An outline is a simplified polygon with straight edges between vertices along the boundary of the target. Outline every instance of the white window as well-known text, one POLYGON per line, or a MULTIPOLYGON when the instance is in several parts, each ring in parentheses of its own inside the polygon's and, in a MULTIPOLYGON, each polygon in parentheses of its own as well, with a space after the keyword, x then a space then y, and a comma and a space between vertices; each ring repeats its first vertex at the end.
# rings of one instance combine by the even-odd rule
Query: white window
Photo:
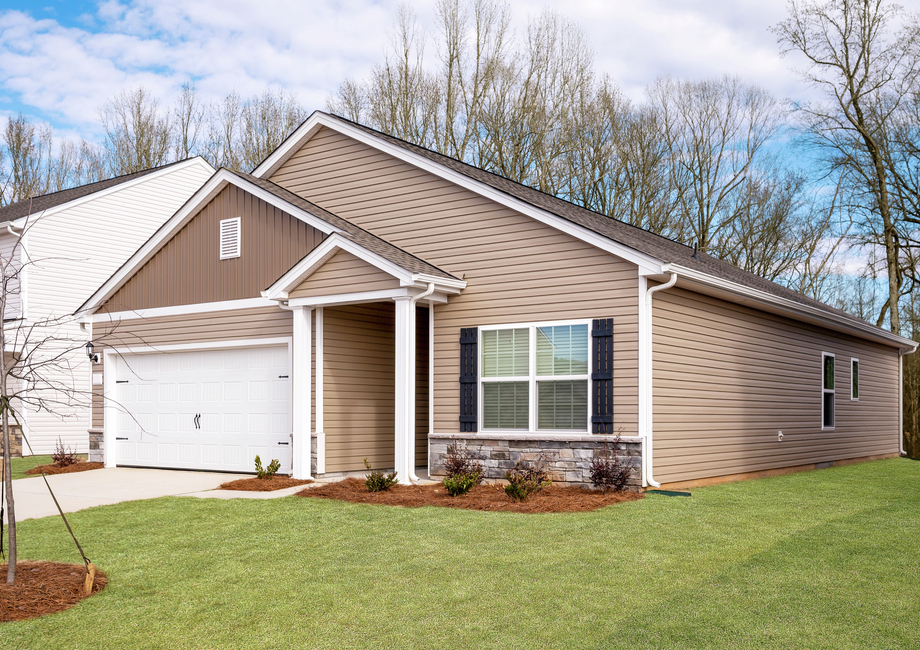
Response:
POLYGON ((589 419, 589 321, 544 324, 480 327, 481 372, 480 377, 482 430, 498 430, 587 432, 589 419))
POLYGON ((822 430, 829 430, 835 428, 835 355, 831 353, 822 353, 822 430))
POLYGON ((241 218, 237 218, 221 220, 219 237, 220 241, 220 260, 240 257, 241 253, 241 218))
POLYGON ((851 388, 851 401, 859 401, 859 360, 855 358, 851 358, 851 376, 850 374, 851 382, 850 381, 851 388))

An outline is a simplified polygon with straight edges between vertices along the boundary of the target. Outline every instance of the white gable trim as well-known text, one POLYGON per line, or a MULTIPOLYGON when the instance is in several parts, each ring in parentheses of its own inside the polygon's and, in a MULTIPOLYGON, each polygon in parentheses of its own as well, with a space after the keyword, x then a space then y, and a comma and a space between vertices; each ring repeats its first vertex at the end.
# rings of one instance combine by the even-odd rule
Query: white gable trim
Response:
POLYGON ((91 313, 105 302, 184 226, 195 217, 202 208, 228 186, 233 185, 274 206, 327 234, 338 233, 339 229, 227 170, 222 169, 217 172, 137 251, 130 257, 126 263, 101 286, 79 310, 81 314, 91 313))
POLYGON ((170 165, 159 170, 146 174, 134 179, 111 186, 33 214, 18 218, 9 223, 16 228, 21 228, 29 221, 33 221, 37 218, 45 218, 52 215, 135 186, 149 180, 169 175, 193 166, 200 166, 211 175, 215 172, 214 168, 199 156, 194 158, 170 165))
POLYGON ((263 296, 271 300, 284 301, 288 299, 289 293, 319 269, 340 250, 346 251, 399 280, 402 287, 421 286, 428 283, 434 284, 439 290, 449 293, 458 293, 467 286, 465 281, 424 274, 413 273, 344 237, 336 233, 329 236, 264 292, 263 296))
POLYGON ((389 143, 349 124, 316 111, 274 152, 254 170, 253 175, 260 178, 269 176, 307 142, 323 126, 336 131, 455 184, 503 205, 603 250, 640 266, 640 272, 651 273, 661 273, 662 261, 651 257, 556 215, 527 203, 403 148, 389 143))

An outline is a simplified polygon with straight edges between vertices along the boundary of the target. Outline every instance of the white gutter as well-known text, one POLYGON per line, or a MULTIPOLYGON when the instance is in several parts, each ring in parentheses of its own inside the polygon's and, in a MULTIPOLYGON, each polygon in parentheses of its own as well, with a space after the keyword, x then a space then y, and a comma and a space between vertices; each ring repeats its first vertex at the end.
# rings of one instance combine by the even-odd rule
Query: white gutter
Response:
POLYGON ((652 317, 652 294, 673 287, 679 278, 676 272, 671 272, 669 282, 646 289, 644 308, 647 310, 646 323, 647 346, 646 391, 646 430, 642 436, 643 442, 642 464, 644 469, 645 482, 655 488, 660 487, 660 483, 655 481, 652 474, 653 412, 653 391, 652 368, 653 364, 652 343, 653 336, 652 317))
MULTIPOLYGON (((417 484, 420 480, 414 471, 415 467, 415 439, 416 435, 415 428, 416 384, 416 323, 415 308, 418 301, 433 294, 435 290, 434 282, 429 282, 426 291, 412 298, 410 302, 410 311, 411 317, 408 325, 410 332, 409 360, 408 371, 410 390, 407 419, 409 425, 408 437, 406 446, 408 474, 408 479, 413 483, 417 484)), ((433 361, 429 359, 429 365, 433 361)))

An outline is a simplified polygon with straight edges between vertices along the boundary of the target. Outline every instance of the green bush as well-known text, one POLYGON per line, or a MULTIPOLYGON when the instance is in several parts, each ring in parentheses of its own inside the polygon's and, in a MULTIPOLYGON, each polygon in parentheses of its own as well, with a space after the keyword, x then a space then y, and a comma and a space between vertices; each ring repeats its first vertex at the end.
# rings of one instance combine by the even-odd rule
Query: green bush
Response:
POLYGON ((457 473, 444 479, 443 483, 450 496, 457 496, 467 493, 470 489, 481 481, 481 472, 473 473, 457 473))
POLYGON ((280 461, 277 459, 273 459, 266 468, 263 469, 259 454, 255 458, 255 467, 258 479, 270 479, 274 477, 280 468, 280 461))
POLYGON ((525 501, 532 494, 552 484, 548 476, 547 466, 550 456, 543 452, 536 461, 518 461, 513 468, 506 472, 505 478, 509 482, 504 491, 512 498, 521 501, 525 501))
POLYGON ((372 492, 386 491, 398 483, 397 476, 397 472, 393 472, 387 475, 382 472, 373 470, 369 462, 365 457, 364 465, 370 472, 366 477, 365 483, 368 490, 372 492))

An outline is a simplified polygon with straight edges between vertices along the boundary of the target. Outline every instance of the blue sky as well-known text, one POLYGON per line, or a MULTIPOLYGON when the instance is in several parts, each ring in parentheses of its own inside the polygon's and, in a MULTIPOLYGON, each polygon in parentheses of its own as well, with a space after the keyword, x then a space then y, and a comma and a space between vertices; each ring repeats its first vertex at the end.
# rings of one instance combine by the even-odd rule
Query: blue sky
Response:
MULTIPOLYGON (((220 98, 234 89, 246 96, 274 86, 293 92, 308 109, 321 108, 345 77, 365 77, 387 47, 387 28, 392 24, 398 0, 320 2, 277 0, 108 0, 99 3, 76 0, 46 0, 33 3, 4 0, 0 2, 0 116, 21 112, 52 124, 59 135, 98 138, 97 112, 104 101, 120 91, 143 85, 168 103, 185 82, 194 80, 205 100, 220 98)), ((696 78, 733 73, 785 97, 804 91, 779 55, 768 27, 784 17, 785 2, 756 0, 591 0, 575 3, 557 0, 527 1, 511 2, 515 28, 521 32, 529 19, 549 7, 582 26, 594 48, 598 73, 606 73, 638 100, 645 85, 664 74, 696 78)), ((434 0, 410 2, 422 24, 433 29, 434 0)))

